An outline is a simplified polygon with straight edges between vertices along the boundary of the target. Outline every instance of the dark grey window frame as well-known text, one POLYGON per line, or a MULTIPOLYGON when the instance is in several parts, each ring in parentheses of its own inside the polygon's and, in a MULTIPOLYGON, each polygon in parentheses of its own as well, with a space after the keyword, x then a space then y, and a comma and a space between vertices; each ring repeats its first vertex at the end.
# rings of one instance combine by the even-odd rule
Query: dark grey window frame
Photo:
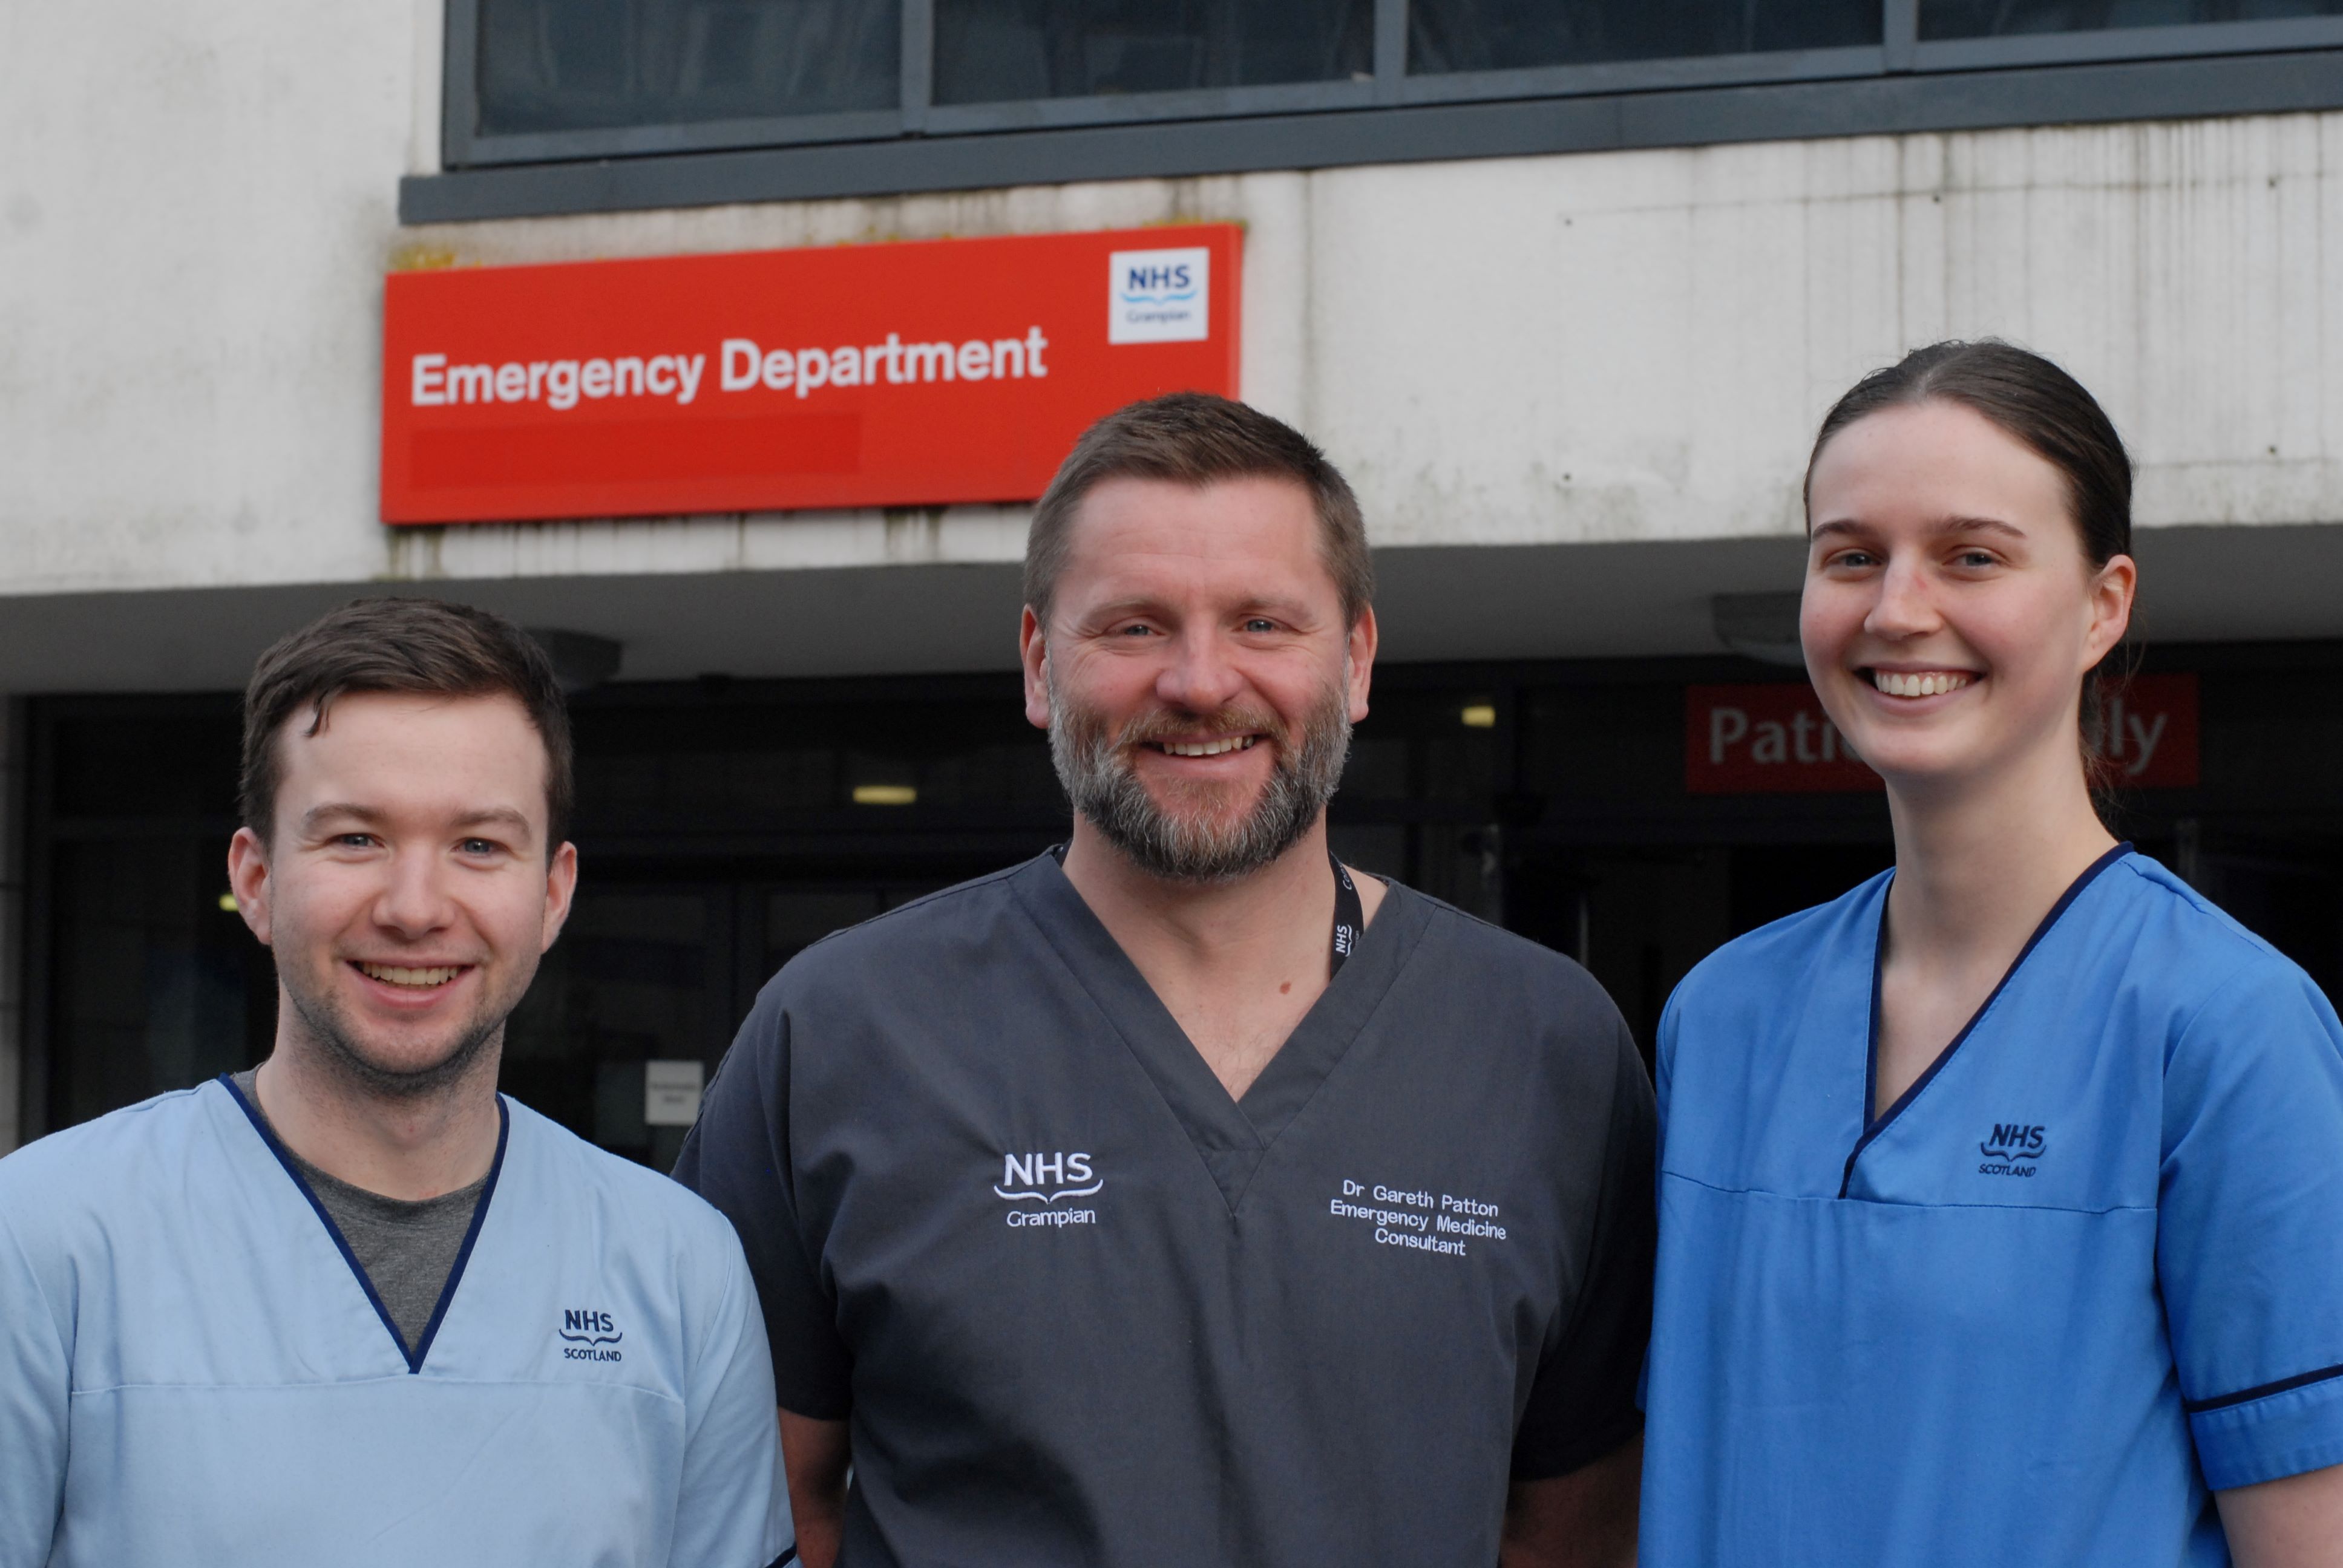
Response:
POLYGON ((1939 41, 1916 38, 1919 0, 1883 0, 1883 43, 1871 46, 1489 72, 1409 75, 1406 0, 1376 0, 1373 79, 970 106, 931 104, 933 0, 903 0, 902 106, 889 110, 528 135, 480 135, 474 129, 479 0, 447 0, 442 135, 445 172, 402 181, 400 219, 413 223, 1141 177, 1795 137, 2294 111, 2343 106, 2343 16, 1939 41))

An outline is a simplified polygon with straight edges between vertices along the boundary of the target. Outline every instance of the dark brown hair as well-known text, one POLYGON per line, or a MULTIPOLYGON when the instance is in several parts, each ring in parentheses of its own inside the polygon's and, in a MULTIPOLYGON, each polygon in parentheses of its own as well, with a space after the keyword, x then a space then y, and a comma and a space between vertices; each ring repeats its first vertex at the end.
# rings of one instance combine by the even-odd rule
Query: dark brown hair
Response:
POLYGON ((1046 626, 1057 579, 1071 549, 1071 527, 1084 498, 1099 484, 1114 477, 1151 478, 1199 487, 1221 480, 1246 477, 1282 478, 1299 484, 1309 495, 1319 520, 1322 559, 1341 595, 1346 626, 1354 626, 1373 600, 1373 572, 1359 505, 1349 485, 1318 448, 1290 426, 1239 402, 1198 392, 1180 392, 1131 405, 1098 421, 1080 437, 1035 508, 1025 556, 1023 587, 1026 604, 1046 626))
MULTIPOLYGON (((1889 407, 1942 401, 1967 407, 2025 445, 2062 474, 2083 553, 2095 569, 2131 552, 2133 465, 2113 424, 2093 396, 2065 370, 2044 357, 1996 339, 1943 341, 1914 351, 1900 361, 1862 377, 1825 415, 1810 454, 1804 491, 1807 525, 1812 528, 1811 490, 1814 468, 1828 442, 1851 424, 1889 407)), ((2107 793, 2113 774, 2093 744, 2111 687, 2118 689, 2126 672, 2104 660, 2083 682, 2082 729, 2086 769, 2104 815, 2112 808, 2107 793)))
POLYGON ((307 713, 308 736, 322 729, 332 703, 344 694, 375 692, 449 697, 509 696, 524 707, 547 752, 548 855, 566 839, 574 799, 572 745, 565 702, 550 662, 535 640, 503 617, 468 606, 424 598, 378 597, 354 600, 279 639, 259 658, 246 693, 239 801, 243 823, 267 843, 283 763, 276 740, 286 724, 307 713))
POLYGON ((2041 356, 1998 340, 1944 341, 1914 351, 1895 365, 1870 373, 1842 397, 1824 418, 1810 455, 1804 494, 1810 525, 1813 469, 1826 444, 1851 423, 1889 407, 1942 401, 1968 407, 2029 447, 2061 472, 2068 490, 2070 509, 2085 554, 2095 568, 2131 550, 2132 464, 2115 427, 2093 396, 2061 367, 2041 356))

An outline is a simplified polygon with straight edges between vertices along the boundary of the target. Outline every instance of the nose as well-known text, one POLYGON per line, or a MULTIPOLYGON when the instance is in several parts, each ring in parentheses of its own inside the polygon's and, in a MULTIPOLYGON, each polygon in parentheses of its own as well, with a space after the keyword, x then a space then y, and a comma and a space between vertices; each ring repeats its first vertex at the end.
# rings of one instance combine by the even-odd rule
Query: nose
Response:
POLYGON ((1926 574, 1920 563, 1908 558, 1892 558, 1879 578, 1877 597, 1865 618, 1864 630, 1883 639, 1900 640, 1922 636, 1939 628, 1943 619, 1934 605, 1926 574))
POLYGON ((387 880, 376 902, 373 913, 375 923, 407 940, 419 940, 446 927, 453 920, 453 903, 446 885, 447 869, 436 855, 415 849, 402 849, 392 856, 387 880))
POLYGON ((1183 629, 1175 640, 1173 656, 1158 676, 1155 694, 1166 704, 1200 715, 1216 712, 1231 704, 1243 688, 1243 679, 1228 656, 1229 651, 1216 629, 1183 629))

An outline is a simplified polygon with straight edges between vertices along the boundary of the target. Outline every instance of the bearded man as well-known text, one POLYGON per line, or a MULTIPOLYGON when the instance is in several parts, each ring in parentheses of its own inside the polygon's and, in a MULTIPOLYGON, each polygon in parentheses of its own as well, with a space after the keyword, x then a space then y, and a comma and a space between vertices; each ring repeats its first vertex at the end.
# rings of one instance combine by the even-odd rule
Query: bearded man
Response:
POLYGON ((1021 631, 1028 719, 1045 729, 1075 819, 1062 848, 833 936, 795 958, 764 990, 712 1088, 676 1172, 734 1220, 757 1279, 773 1351, 787 1478, 804 1561, 812 1566, 1631 1563, 1653 1227, 1651 1088, 1614 1007, 1568 960, 1331 859, 1324 814, 1367 701, 1377 637, 1364 529, 1350 487, 1302 435, 1239 403, 1184 393, 1123 408, 1083 435, 1034 512, 1021 631))

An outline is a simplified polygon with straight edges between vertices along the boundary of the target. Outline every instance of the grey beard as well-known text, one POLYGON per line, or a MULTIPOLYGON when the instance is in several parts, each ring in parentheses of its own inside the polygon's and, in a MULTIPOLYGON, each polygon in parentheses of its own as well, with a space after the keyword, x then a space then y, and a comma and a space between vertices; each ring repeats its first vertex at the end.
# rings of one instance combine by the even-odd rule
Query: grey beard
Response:
POLYGON ((1279 745, 1272 778, 1252 809, 1236 824, 1224 828, 1167 812, 1150 794, 1127 760, 1132 728, 1111 739, 1095 718, 1067 704, 1051 670, 1047 682, 1052 719, 1049 735, 1054 769, 1075 810, 1141 870, 1164 880, 1218 885, 1238 880, 1270 865, 1293 846, 1320 818, 1340 782, 1352 734, 1344 684, 1333 685, 1303 718, 1299 753, 1279 745))
POLYGON ((309 1038, 318 1045, 321 1062, 347 1084, 375 1099, 414 1101, 443 1092, 471 1071, 489 1048, 500 1041, 506 1019, 476 1024, 446 1057, 428 1066, 410 1071, 389 1070, 368 1059, 357 1047, 331 1005, 317 1006, 289 985, 282 987, 284 997, 298 1016, 309 1038))

